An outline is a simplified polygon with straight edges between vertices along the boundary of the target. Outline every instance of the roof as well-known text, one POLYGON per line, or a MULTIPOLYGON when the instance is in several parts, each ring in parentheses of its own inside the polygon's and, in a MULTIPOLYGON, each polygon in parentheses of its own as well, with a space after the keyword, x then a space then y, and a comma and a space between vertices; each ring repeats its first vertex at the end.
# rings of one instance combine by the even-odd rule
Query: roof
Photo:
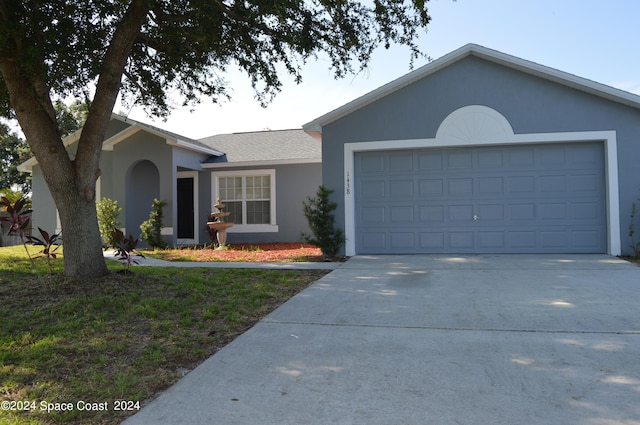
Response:
POLYGON ((468 44, 358 98, 304 125, 302 129, 318 139, 322 132, 322 127, 335 121, 442 69, 469 56, 477 57, 579 90, 605 98, 609 100, 640 109, 640 96, 580 77, 513 56, 475 44, 468 44))
POLYGON ((118 114, 113 113, 111 119, 116 119, 125 123, 131 124, 132 126, 106 140, 103 144, 103 150, 110 150, 105 146, 111 146, 127 137, 132 131, 136 131, 141 129, 166 139, 168 144, 176 145, 191 150, 221 157, 223 153, 215 150, 208 146, 196 140, 144 123, 140 122, 118 114))
POLYGON ((310 163, 321 162, 321 143, 300 129, 291 129, 287 130, 280 130, 223 134, 198 140, 211 148, 226 153, 224 157, 212 158, 204 163, 202 167, 219 167, 223 162, 230 166, 245 165, 246 163, 265 164, 302 163, 310 163))
MULTIPOLYGON (((165 139, 167 144, 217 157, 223 156, 224 153, 211 148, 211 147, 198 141, 146 124, 133 120, 121 115, 113 113, 110 119, 120 121, 130 125, 114 135, 103 141, 102 150, 108 151, 112 151, 114 146, 139 131, 145 131, 165 139)), ((18 170, 22 172, 31 172, 33 166, 38 164, 37 159, 33 156, 19 165, 18 170)), ((65 148, 78 141, 81 135, 82 129, 79 129, 64 138, 63 141, 65 148)))

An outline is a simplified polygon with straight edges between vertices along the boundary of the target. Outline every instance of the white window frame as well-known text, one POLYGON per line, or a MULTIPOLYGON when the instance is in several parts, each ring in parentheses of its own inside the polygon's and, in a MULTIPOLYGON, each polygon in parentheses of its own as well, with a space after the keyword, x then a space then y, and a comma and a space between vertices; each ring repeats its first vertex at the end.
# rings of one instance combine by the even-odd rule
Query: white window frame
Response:
MULTIPOLYGON (((219 177, 242 177, 243 191, 243 196, 245 196, 245 178, 256 176, 269 176, 270 180, 270 224, 244 224, 236 222, 231 215, 226 221, 234 222, 234 226, 228 229, 228 233, 259 233, 278 232, 279 230, 276 219, 276 174, 275 169, 260 169, 258 170, 245 170, 212 172, 212 198, 214 205, 219 196, 219 177)), ((243 207, 245 204, 246 199, 243 199, 243 207)), ((216 209, 212 207, 212 212, 216 209)), ((244 216, 246 218, 246 210, 244 216)))

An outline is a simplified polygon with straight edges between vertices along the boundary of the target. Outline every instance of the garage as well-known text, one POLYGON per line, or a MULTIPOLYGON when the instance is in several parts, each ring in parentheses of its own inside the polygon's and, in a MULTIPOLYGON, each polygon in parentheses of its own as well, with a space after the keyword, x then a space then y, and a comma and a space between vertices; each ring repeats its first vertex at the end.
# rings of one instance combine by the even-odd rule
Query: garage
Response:
POLYGON ((306 132, 322 141, 323 185, 334 192, 336 225, 345 230, 344 254, 350 256, 364 254, 548 253, 553 254, 583 253, 630 254, 633 241, 628 229, 640 226, 630 213, 640 197, 640 166, 640 96, 471 43, 402 76, 302 126, 306 132))
POLYGON ((423 148, 356 152, 354 156, 354 190, 355 250, 361 254, 436 253, 607 253, 607 227, 605 153, 603 142, 585 142, 446 148, 423 148))

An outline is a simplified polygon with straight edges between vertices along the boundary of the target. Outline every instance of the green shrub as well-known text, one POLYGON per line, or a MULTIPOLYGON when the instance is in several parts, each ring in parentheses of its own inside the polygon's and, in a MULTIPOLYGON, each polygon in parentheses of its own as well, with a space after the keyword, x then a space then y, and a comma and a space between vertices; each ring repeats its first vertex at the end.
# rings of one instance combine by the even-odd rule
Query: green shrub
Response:
POLYGON ((319 247, 325 256, 332 257, 336 256, 346 240, 344 233, 341 229, 335 227, 335 218, 333 212, 337 207, 337 203, 329 201, 329 197, 333 191, 321 185, 318 190, 314 198, 308 197, 306 202, 303 201, 303 208, 304 214, 307 219, 312 235, 302 234, 304 240, 319 247))
POLYGON ((113 233, 113 229, 118 228, 120 224, 118 220, 118 217, 123 208, 118 206, 117 201, 107 198, 102 198, 96 205, 99 230, 102 238, 105 245, 112 247, 116 245, 113 233))
POLYGON ((165 248, 166 244, 161 234, 163 214, 162 210, 167 204, 167 202, 162 200, 154 199, 151 212, 148 220, 144 221, 140 226, 142 239, 146 241, 149 246, 154 249, 157 248, 165 248))

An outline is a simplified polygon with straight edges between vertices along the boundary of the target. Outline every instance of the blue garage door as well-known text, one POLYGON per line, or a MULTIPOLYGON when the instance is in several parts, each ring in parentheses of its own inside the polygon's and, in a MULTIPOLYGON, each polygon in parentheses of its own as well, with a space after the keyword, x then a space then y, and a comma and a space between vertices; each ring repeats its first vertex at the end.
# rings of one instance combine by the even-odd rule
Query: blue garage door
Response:
POLYGON ((606 228, 604 150, 602 143, 572 143, 498 147, 400 150, 361 152, 355 155, 355 182, 356 250, 357 254, 414 253, 606 253, 606 228))

